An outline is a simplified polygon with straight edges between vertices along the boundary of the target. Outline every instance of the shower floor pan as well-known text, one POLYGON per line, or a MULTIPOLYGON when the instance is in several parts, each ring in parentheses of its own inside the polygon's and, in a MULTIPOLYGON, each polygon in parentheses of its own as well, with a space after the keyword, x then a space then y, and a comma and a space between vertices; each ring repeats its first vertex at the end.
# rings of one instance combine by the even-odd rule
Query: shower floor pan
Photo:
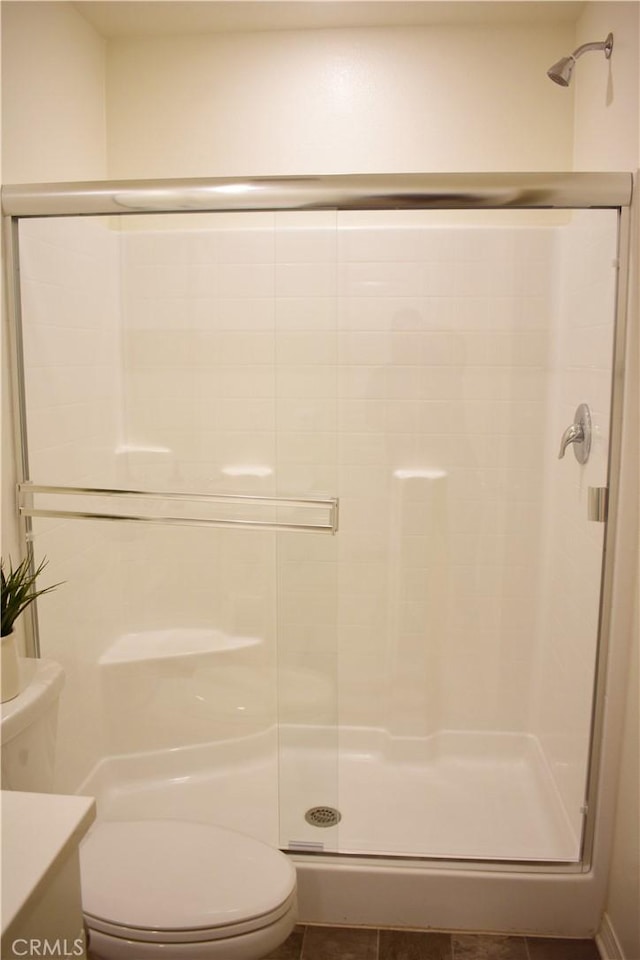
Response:
POLYGON ((242 739, 158 752, 105 758, 80 789, 97 797, 99 816, 105 819, 179 818, 216 823, 291 850, 387 856, 485 860, 578 861, 580 846, 535 737, 521 734, 442 732, 424 740, 394 740, 381 731, 344 728, 336 732, 306 727, 283 727, 242 739), (337 826, 317 827, 304 818, 309 808, 334 807, 342 816, 337 826))
POLYGON ((393 741, 383 735, 378 737, 381 748, 371 749, 376 737, 349 730, 340 732, 338 758, 328 749, 324 758, 321 753, 281 741, 280 794, 286 798, 281 815, 282 845, 297 849, 324 849, 356 854, 434 857, 448 859, 571 861, 579 860, 579 844, 535 737, 520 734, 441 732, 423 741, 393 741), (304 819, 307 809, 320 804, 337 808, 341 816, 339 824, 325 828, 314 827, 304 819), (393 745, 385 750, 385 739, 393 745))

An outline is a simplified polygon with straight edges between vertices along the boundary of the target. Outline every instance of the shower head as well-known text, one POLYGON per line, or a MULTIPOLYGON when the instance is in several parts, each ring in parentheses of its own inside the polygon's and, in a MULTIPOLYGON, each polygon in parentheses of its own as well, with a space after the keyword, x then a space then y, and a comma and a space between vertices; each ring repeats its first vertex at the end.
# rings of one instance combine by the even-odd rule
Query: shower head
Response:
POLYGON ((574 65, 576 61, 573 56, 560 58, 547 72, 547 76, 557 84, 567 87, 570 83, 574 65))
POLYGON ((607 59, 611 57, 613 45, 613 36, 610 32, 604 42, 598 42, 586 43, 577 48, 570 56, 562 58, 553 65, 547 72, 547 76, 556 83, 565 87, 569 86, 571 80, 573 69, 578 58, 588 51, 595 50, 603 50, 607 59))

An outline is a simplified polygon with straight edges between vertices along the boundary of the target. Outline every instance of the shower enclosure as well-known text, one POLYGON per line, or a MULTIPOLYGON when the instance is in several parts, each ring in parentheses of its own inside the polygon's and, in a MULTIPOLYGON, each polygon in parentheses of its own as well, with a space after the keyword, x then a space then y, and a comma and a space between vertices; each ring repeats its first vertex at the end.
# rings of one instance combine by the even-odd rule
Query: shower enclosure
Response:
POLYGON ((3 202, 11 224, 21 519, 37 560, 48 557, 47 578, 65 584, 39 601, 33 650, 63 663, 67 675, 59 722, 58 789, 96 793, 102 817, 194 817, 242 830, 320 863, 339 855, 406 861, 582 871, 590 856, 610 572, 602 560, 615 508, 624 327, 619 287, 631 183, 627 174, 313 178, 270 180, 56 185, 6 188, 3 202))

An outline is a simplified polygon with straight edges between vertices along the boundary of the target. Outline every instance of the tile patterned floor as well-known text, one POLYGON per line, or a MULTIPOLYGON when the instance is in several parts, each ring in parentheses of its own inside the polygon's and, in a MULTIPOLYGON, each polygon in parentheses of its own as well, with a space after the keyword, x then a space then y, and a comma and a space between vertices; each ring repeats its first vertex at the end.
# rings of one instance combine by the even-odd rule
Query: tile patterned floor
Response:
POLYGON ((299 925, 283 945, 271 954, 267 960, 601 960, 594 940, 574 940, 512 936, 482 935, 306 925, 299 925))

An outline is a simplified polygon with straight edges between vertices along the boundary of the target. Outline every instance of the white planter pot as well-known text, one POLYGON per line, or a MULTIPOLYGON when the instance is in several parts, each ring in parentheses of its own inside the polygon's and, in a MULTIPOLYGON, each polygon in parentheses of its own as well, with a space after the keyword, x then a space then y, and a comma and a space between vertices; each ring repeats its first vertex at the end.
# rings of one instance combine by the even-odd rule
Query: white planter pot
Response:
POLYGON ((20 676, 18 662, 16 635, 13 633, 1 637, 1 661, 0 665, 1 669, 0 679, 1 687, 1 701, 5 702, 14 698, 20 693, 20 676))

